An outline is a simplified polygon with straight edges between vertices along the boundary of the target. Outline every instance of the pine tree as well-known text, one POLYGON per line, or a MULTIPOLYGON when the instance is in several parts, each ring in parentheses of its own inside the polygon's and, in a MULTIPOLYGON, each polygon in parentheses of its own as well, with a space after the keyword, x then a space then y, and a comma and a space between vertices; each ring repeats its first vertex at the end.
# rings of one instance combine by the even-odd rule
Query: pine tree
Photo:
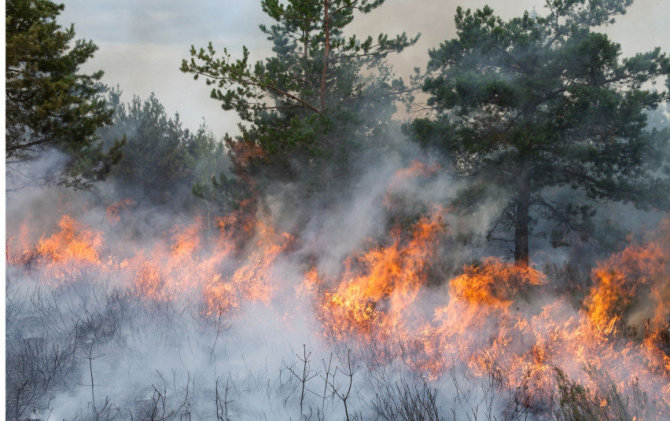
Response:
POLYGON ((646 130, 646 113, 668 98, 667 91, 659 90, 652 84, 670 72, 669 58, 658 49, 622 59, 620 46, 592 28, 614 22, 614 16, 625 12, 631 0, 549 0, 547 16, 534 16, 526 12, 522 17, 504 21, 488 7, 474 11, 458 8, 455 20, 457 37, 430 51, 429 72, 422 86, 435 112, 434 117, 418 119, 411 126, 411 131, 420 141, 439 146, 448 153, 460 174, 509 191, 512 200, 503 217, 514 232, 515 262, 528 265, 532 215, 555 220, 568 227, 578 228, 593 211, 586 202, 553 202, 548 195, 550 189, 570 187, 582 193, 586 199, 630 201, 640 204, 648 203, 650 193, 668 185, 658 158, 661 145, 667 145, 667 133, 646 130))
POLYGON ((181 70, 193 74, 195 79, 202 77, 212 88, 211 97, 221 102, 222 109, 236 111, 240 119, 240 135, 226 137, 238 175, 243 172, 254 177, 288 181, 300 179, 305 183, 312 183, 314 189, 323 188, 324 183, 347 178, 350 158, 365 143, 382 137, 395 110, 394 103, 398 94, 407 93, 401 80, 395 78, 385 59, 388 54, 401 51, 416 41, 402 34, 392 39, 383 34, 362 40, 344 33, 356 13, 367 13, 382 5, 383 0, 292 0, 285 2, 262 0, 263 11, 276 22, 268 27, 261 24, 260 29, 272 43, 273 55, 252 65, 248 49, 244 48, 240 59, 233 60, 227 50, 219 57, 212 45, 197 50, 192 46, 190 60, 183 60, 181 70))
POLYGON ((223 169, 227 165, 223 145, 208 130, 204 123, 194 132, 184 128, 178 113, 171 118, 153 93, 145 101, 136 96, 127 104, 120 103, 120 90, 114 89, 109 93, 109 103, 114 109, 113 123, 100 131, 101 138, 108 142, 125 136, 126 142, 123 155, 117 164, 111 170, 109 178, 123 188, 125 198, 131 197, 135 202, 147 201, 152 204, 175 207, 192 205, 193 199, 191 191, 195 183, 203 183, 223 169))
POLYGON ((102 71, 87 75, 79 72, 79 67, 92 57, 97 48, 94 42, 79 40, 73 42, 75 35, 73 25, 64 30, 55 20, 65 6, 46 0, 7 0, 6 5, 6 154, 9 159, 23 159, 35 156, 36 152, 50 146, 58 148, 72 157, 67 170, 65 182, 82 186, 92 179, 104 177, 119 158, 122 142, 116 142, 108 151, 104 151, 96 133, 97 129, 111 121, 112 110, 108 107, 104 99, 105 87, 100 82, 102 71))

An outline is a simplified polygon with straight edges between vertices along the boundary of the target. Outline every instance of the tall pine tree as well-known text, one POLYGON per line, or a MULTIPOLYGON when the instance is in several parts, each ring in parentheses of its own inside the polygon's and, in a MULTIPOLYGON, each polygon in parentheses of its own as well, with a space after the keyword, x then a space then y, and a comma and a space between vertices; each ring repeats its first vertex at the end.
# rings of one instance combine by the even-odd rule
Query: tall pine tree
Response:
POLYGON ((382 5, 383 0, 291 0, 286 2, 262 0, 263 11, 275 22, 270 26, 259 26, 274 48, 271 56, 254 64, 250 63, 250 52, 244 47, 241 59, 233 60, 227 50, 219 57, 211 44, 205 49, 192 48, 190 60, 184 60, 181 69, 194 75, 195 80, 202 77, 212 88, 211 97, 221 102, 222 109, 236 111, 240 119, 240 136, 226 136, 238 174, 244 172, 256 179, 300 180, 315 190, 323 189, 324 184, 346 179, 350 170, 350 158, 365 143, 382 136, 395 110, 394 102, 398 95, 407 92, 401 80, 395 78, 385 59, 388 54, 401 51, 415 41, 404 34, 391 38, 384 34, 362 40, 354 36, 345 35, 345 30, 357 13, 368 13, 382 5))
POLYGON ((6 5, 6 154, 9 159, 23 159, 31 157, 46 147, 56 147, 71 157, 65 176, 64 181, 80 186, 85 185, 92 179, 104 177, 119 158, 122 142, 115 142, 109 150, 104 150, 96 133, 99 128, 111 122, 112 110, 105 102, 104 95, 106 88, 100 82, 102 75, 101 71, 89 75, 79 72, 79 67, 92 58, 97 47, 92 41, 74 40, 75 34, 73 26, 64 29, 55 20, 65 6, 47 0, 7 0, 6 5))
POLYGON ((622 59, 620 46, 592 28, 614 22, 614 16, 625 12, 631 0, 549 0, 547 16, 532 16, 528 13, 505 22, 488 7, 475 11, 458 9, 456 16, 457 37, 430 51, 429 72, 422 86, 434 111, 433 117, 415 120, 411 126, 413 134, 423 142, 437 145, 447 152, 460 174, 507 190, 513 200, 502 217, 513 231, 515 262, 528 265, 532 216, 545 216, 569 227, 578 227, 592 211, 586 202, 553 202, 546 193, 552 189, 570 187, 581 192, 588 199, 630 201, 642 204, 668 184, 657 159, 659 148, 668 142, 662 132, 646 130, 647 111, 656 108, 669 95, 652 84, 670 72, 669 60, 659 49, 622 59))

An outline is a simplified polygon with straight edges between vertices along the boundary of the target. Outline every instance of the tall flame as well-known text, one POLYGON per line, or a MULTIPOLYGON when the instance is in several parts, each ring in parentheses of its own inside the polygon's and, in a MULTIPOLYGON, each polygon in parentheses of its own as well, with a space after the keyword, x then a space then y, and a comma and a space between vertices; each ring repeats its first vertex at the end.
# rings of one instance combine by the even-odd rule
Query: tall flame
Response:
POLYGON ((434 252, 434 244, 438 235, 445 229, 441 214, 438 210, 432 216, 422 218, 415 226, 408 241, 403 243, 399 230, 394 233, 392 245, 385 247, 375 248, 362 255, 349 258, 341 282, 332 290, 324 292, 320 314, 330 334, 342 339, 353 333, 369 333, 372 329, 392 335, 403 329, 402 315, 409 311, 419 291, 427 282, 427 271, 430 260, 434 252))
MULTIPOLYGON (((30 245, 27 226, 22 226, 18 236, 8 239, 8 264, 30 271, 43 271, 65 283, 76 269, 112 274, 139 296, 149 300, 195 299, 202 307, 203 316, 212 317, 236 311, 248 302, 271 303, 280 289, 294 289, 301 298, 311 299, 327 342, 342 342, 376 350, 366 358, 377 364, 399 359, 427 378, 438 378, 456 366, 464 366, 476 376, 494 375, 508 387, 522 392, 527 406, 535 405, 558 387, 557 370, 586 385, 596 386, 588 373, 606 372, 620 391, 630 387, 631 375, 655 399, 670 408, 670 219, 663 223, 656 236, 646 243, 635 243, 598 264, 592 273, 593 284, 580 306, 572 304, 573 297, 551 295, 551 280, 537 268, 518 266, 493 257, 465 266, 451 279, 434 279, 437 275, 431 269, 439 257, 438 248, 447 232, 444 209, 437 209, 408 227, 394 227, 387 242, 348 257, 339 276, 322 276, 313 264, 305 269, 304 279, 288 279, 276 268, 281 257, 291 252, 295 239, 289 234, 277 232, 268 218, 230 215, 218 221, 218 231, 201 217, 189 224, 176 226, 158 242, 142 245, 104 240, 112 229, 92 229, 68 215, 61 216, 57 231, 30 245)), ((120 212, 126 201, 108 213, 108 223, 115 226, 133 212, 120 212)))

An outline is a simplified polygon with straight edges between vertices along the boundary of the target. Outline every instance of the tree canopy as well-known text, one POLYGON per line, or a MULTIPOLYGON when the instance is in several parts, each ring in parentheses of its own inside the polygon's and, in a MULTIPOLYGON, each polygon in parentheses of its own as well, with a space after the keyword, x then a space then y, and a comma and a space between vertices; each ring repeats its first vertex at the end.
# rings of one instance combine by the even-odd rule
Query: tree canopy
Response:
POLYGON ((79 68, 92 57, 97 48, 92 41, 74 40, 75 34, 73 26, 64 29, 55 20, 65 6, 46 0, 7 0, 6 6, 6 153, 8 158, 24 159, 49 146, 57 147, 72 157, 68 167, 66 182, 79 184, 91 179, 103 177, 120 157, 121 142, 117 142, 107 151, 103 150, 96 133, 97 129, 111 122, 112 111, 104 100, 105 87, 100 82, 102 71, 87 75, 79 72, 79 68))
POLYGON ((396 78, 384 60, 389 53, 401 51, 415 41, 402 34, 394 38, 383 34, 361 40, 354 35, 346 35, 345 30, 357 13, 368 13, 382 5, 383 0, 292 0, 285 2, 262 0, 263 11, 275 22, 270 26, 260 25, 261 30, 273 45, 273 55, 254 64, 250 63, 250 51, 243 47, 241 58, 234 60, 226 49, 219 57, 210 42, 208 48, 191 49, 191 59, 182 61, 182 71, 192 73, 195 79, 202 77, 212 88, 211 97, 221 102, 222 109, 236 111, 240 119, 240 135, 226 137, 238 169, 268 176, 274 179, 295 180, 301 171, 312 169, 312 179, 331 180, 344 177, 348 169, 347 162, 358 146, 378 136, 385 130, 394 111, 394 97, 406 91, 401 80, 396 78))
POLYGON ((178 114, 170 118, 156 96, 152 94, 144 101, 135 95, 127 105, 120 101, 121 91, 111 90, 109 103, 114 109, 113 124, 101 130, 101 138, 110 143, 120 137, 125 136, 127 140, 122 158, 111 170, 110 178, 123 188, 124 199, 131 195, 136 202, 147 201, 153 204, 179 206, 187 206, 194 201, 190 191, 196 183, 203 183, 224 169, 227 164, 222 143, 216 140, 204 124, 195 132, 184 128, 178 114))
POLYGON ((667 133, 646 129, 647 113, 669 97, 667 91, 658 88, 656 82, 670 72, 668 57, 658 49, 622 59, 620 46, 592 28, 614 22, 614 16, 625 12, 631 0, 549 0, 547 4, 548 12, 544 17, 528 14, 504 21, 488 6, 474 11, 458 8, 455 19, 457 36, 429 52, 430 59, 423 89, 429 96, 428 104, 434 109, 434 116, 415 120, 409 130, 423 143, 436 145, 446 151, 459 174, 507 189, 512 199, 502 218, 514 232, 515 260, 521 264, 528 264, 531 216, 551 218, 568 229, 578 228, 593 211, 586 201, 551 201, 549 189, 570 187, 580 192, 585 199, 629 201, 642 205, 669 180, 657 158, 660 145, 667 145, 667 133))

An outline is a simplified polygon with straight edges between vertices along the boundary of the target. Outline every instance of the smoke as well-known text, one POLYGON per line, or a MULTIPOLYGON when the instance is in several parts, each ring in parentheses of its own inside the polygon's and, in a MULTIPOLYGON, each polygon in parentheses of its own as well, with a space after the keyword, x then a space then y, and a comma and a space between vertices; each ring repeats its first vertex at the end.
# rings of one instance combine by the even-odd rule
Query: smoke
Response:
POLYGON ((31 188, 36 192, 35 188, 57 183, 59 176, 63 171, 65 166, 68 161, 68 157, 63 153, 59 151, 50 149, 43 153, 26 160, 22 159, 6 162, 6 191, 10 196, 15 192, 22 191, 31 188))
MULTIPOLYGON (((398 140, 401 150, 374 161, 360 163, 366 170, 331 208, 310 210, 298 228, 294 212, 295 204, 285 201, 299 185, 284 185, 263 199, 269 212, 255 218, 277 227, 289 228, 298 239, 298 247, 284 250, 268 268, 254 265, 268 256, 254 254, 264 243, 278 241, 274 234, 255 233, 248 251, 217 258, 218 231, 213 220, 203 221, 191 239, 200 242, 180 267, 164 259, 173 258, 182 234, 202 216, 198 207, 177 212, 170 206, 122 199, 135 196, 134 187, 119 183, 115 178, 96 184, 91 191, 74 191, 54 185, 20 186, 16 173, 8 172, 9 185, 18 186, 8 199, 8 232, 7 313, 9 357, 9 389, 32 376, 30 397, 9 398, 8 416, 32 414, 41 418, 70 419, 102 416, 139 417, 166 406, 164 415, 189 413, 195 419, 209 418, 216 407, 216 386, 231 418, 300 418, 299 400, 303 400, 303 414, 310 410, 327 411, 329 417, 344 417, 343 398, 350 379, 354 385, 347 404, 352 412, 363 411, 374 397, 360 355, 347 357, 347 345, 330 343, 316 314, 315 291, 302 290, 308 256, 316 260, 316 271, 332 278, 340 274, 347 256, 365 251, 374 239, 383 240, 392 224, 389 210, 384 204, 389 195, 421 208, 437 203, 445 204, 458 191, 458 184, 442 171, 427 170, 434 162, 412 169, 412 162, 430 161, 424 151, 398 140), (233 277, 237 267, 250 265, 262 287, 268 286, 272 293, 257 299, 243 297, 246 286, 240 286, 243 301, 216 315, 204 310, 202 295, 211 272, 233 277), (301 382, 303 347, 309 355, 310 393, 300 394, 301 382), (136 284, 149 267, 145 261, 162 266, 155 284, 136 284), (215 259, 215 270, 205 269, 207 259, 215 259), (40 367, 25 373, 27 362, 40 367), (34 371, 45 371, 49 378, 39 378, 34 371), (332 362, 327 380, 325 363, 332 362), (348 363, 356 374, 347 375, 348 363)), ((25 166, 28 174, 53 174, 63 158, 53 151, 25 166)))
MULTIPOLYGON (((8 397, 8 413, 44 419, 132 418, 201 419, 284 419, 403 418, 415 414, 466 417, 474 411, 486 417, 560 413, 560 390, 575 379, 591 390, 580 405, 611 397, 610 381, 619 393, 654 393, 654 387, 666 388, 668 378, 647 368, 654 364, 642 348, 632 351, 626 343, 600 341, 598 334, 584 330, 591 324, 571 299, 550 293, 554 280, 542 275, 518 273, 503 262, 484 261, 461 275, 463 263, 480 259, 490 251, 478 246, 506 203, 502 194, 462 215, 450 210, 451 203, 467 185, 442 169, 433 154, 397 138, 390 152, 372 160, 373 152, 360 155, 360 173, 326 209, 313 202, 305 209, 287 199, 303 195, 298 184, 269 188, 242 249, 235 249, 212 215, 206 219, 198 207, 179 211, 147 202, 121 201, 126 189, 112 179, 87 192, 40 186, 22 188, 10 195, 8 205, 7 340, 9 393, 25 380, 30 392, 8 397), (344 295, 360 285, 367 289, 382 266, 387 286, 377 302, 359 302, 344 295), (416 215, 429 212, 440 216, 423 239, 416 215), (583 367, 581 362, 601 354, 592 367, 583 367), (630 361, 613 363, 622 355, 633 352, 630 361), (403 285, 394 270, 416 284, 403 285), (352 320, 367 313, 373 318, 356 323, 352 320), (636 390, 624 380, 637 377, 636 390), (388 235, 402 227, 393 242, 388 235), (363 257, 373 251, 378 257, 363 257)), ((33 161, 32 173, 52 171, 56 158, 33 161)), ((633 404, 620 410, 633 411, 633 404)))
MULTIPOLYGON (((534 268, 524 270, 492 256, 505 256, 506 243, 486 241, 510 201, 504 191, 487 191, 487 199, 459 211, 454 205, 472 186, 441 166, 442 155, 409 142, 400 134, 392 132, 386 144, 358 151, 346 181, 336 180, 328 191, 308 191, 301 182, 266 184, 257 200, 260 206, 223 214, 191 195, 189 188, 174 188, 172 200, 140 200, 149 190, 125 182, 116 174, 85 192, 44 184, 27 184, 23 179, 52 179, 64 161, 55 151, 8 173, 7 236, 7 414, 8 418, 65 419, 434 419, 579 417, 587 412, 601 418, 622 416, 669 419, 670 391, 667 328, 667 265, 662 256, 632 270, 616 253, 602 274, 590 274, 593 260, 624 247, 620 233, 596 252, 585 242, 568 254, 551 247, 546 238, 537 240, 534 268), (584 270, 572 272, 564 263, 578 264, 584 270), (609 285, 616 285, 614 298, 607 295, 609 285), (604 273, 621 274, 611 283, 604 273)), ((597 230, 613 232, 611 221, 625 219, 621 234, 637 233, 641 245, 656 241, 639 234, 661 217, 627 207, 611 206, 596 220, 597 230)), ((560 200, 565 191, 556 191, 549 199, 560 200)), ((129 135, 136 136, 138 127, 132 125, 129 135)))

